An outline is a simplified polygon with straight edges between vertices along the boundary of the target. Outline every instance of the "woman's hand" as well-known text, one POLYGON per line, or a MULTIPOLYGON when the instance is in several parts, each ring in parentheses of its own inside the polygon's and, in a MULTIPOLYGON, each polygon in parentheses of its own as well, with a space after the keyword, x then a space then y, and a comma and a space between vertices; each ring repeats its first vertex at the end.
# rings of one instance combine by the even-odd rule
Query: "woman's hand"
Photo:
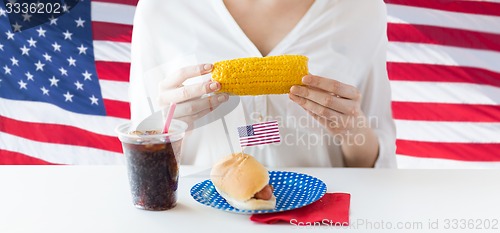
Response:
POLYGON ((289 98, 298 104, 303 108, 314 118, 333 134, 342 134, 342 148, 347 165, 352 166, 373 166, 378 154, 378 142, 377 137, 369 126, 365 116, 361 109, 361 94, 356 87, 334 80, 318 76, 308 75, 303 77, 302 81, 305 86, 293 86, 290 90, 289 98), (360 134, 364 140, 359 140, 360 134))
POLYGON ((184 86, 182 84, 185 80, 210 73, 213 67, 213 64, 198 64, 200 65, 186 67, 182 68, 165 78, 160 84, 159 97, 158 99, 160 107, 165 107, 172 102, 177 103, 174 118, 186 121, 190 126, 192 122, 202 117, 215 109, 222 103, 228 100, 227 94, 218 94, 211 96, 206 96, 202 98, 203 95, 212 93, 219 90, 221 86, 220 83, 211 80, 207 82, 184 86))
POLYGON ((312 75, 303 76, 302 82, 307 86, 293 86, 290 91, 290 99, 298 104, 302 107, 329 130, 333 133, 339 133, 344 134, 348 131, 354 129, 356 125, 356 121, 363 118, 364 116, 361 110, 361 93, 354 87, 334 80, 312 75))

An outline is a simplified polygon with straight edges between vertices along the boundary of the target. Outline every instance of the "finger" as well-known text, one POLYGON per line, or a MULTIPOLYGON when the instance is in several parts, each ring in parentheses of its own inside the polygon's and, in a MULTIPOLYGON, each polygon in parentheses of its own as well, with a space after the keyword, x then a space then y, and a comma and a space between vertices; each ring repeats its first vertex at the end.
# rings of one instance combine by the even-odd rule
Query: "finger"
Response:
POLYGON ((329 120, 336 121, 339 119, 344 117, 345 115, 325 107, 308 99, 292 94, 289 94, 290 99, 298 104, 307 111, 310 111, 316 114, 329 120))
POLYGON ((357 100, 361 98, 361 95, 357 88, 353 86, 335 80, 313 75, 307 75, 302 78, 303 84, 314 87, 345 98, 350 99, 357 100))
POLYGON ((335 133, 344 133, 346 130, 346 128, 341 124, 337 121, 331 121, 312 112, 306 110, 311 117, 317 121, 322 125, 332 132, 335 133))
POLYGON ((228 96, 225 94, 218 94, 220 95, 211 96, 196 100, 192 100, 179 104, 178 111, 176 111, 176 117, 180 117, 197 115, 198 114, 203 111, 207 110, 212 111, 220 105, 228 100, 228 96))
POLYGON ((311 117, 317 121, 322 125, 324 126, 328 126, 328 122, 330 122, 325 118, 320 116, 310 111, 306 110, 306 111, 311 117))
POLYGON ((210 96, 203 98, 189 101, 178 104, 176 110, 175 117, 181 117, 198 114, 199 113, 206 110, 210 110, 211 111, 221 104, 227 101, 229 99, 228 98, 227 94, 217 94, 219 95, 210 96))
POLYGON ((202 111, 193 115, 181 116, 183 117, 175 118, 177 119, 187 123, 188 125, 192 126, 192 123, 197 120, 201 118, 211 112, 211 110, 210 109, 206 109, 202 111))
POLYGON ((159 97, 160 105, 163 103, 168 103, 172 102, 179 103, 196 98, 198 98, 205 94, 211 93, 219 90, 221 86, 220 87, 220 83, 214 81, 210 81, 202 83, 185 86, 170 90, 165 90, 160 93, 159 97))
POLYGON ((319 104, 336 111, 346 114, 353 115, 357 115, 359 111, 358 110, 357 106, 354 101, 350 99, 340 98, 330 94, 322 90, 309 88, 304 86, 291 86, 290 93, 313 101, 319 104))
POLYGON ((195 121, 205 116, 210 113, 222 104, 220 103, 217 105, 213 106, 213 108, 211 109, 206 109, 193 115, 189 115, 177 118, 175 119, 178 119, 187 123, 190 125, 195 121))
POLYGON ((172 74, 168 75, 160 84, 160 88, 163 89, 169 89, 177 87, 181 85, 187 79, 199 76, 210 73, 214 65, 210 64, 200 64, 198 65, 185 67, 178 70, 172 74))

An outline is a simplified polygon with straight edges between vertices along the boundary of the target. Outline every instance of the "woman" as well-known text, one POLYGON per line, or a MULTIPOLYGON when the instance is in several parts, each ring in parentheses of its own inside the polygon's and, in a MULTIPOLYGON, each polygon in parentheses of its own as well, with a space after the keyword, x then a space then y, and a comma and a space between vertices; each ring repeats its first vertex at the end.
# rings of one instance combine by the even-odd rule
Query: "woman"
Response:
MULTIPOLYGON (((232 144, 237 145, 237 136, 232 133, 233 127, 270 120, 279 120, 282 140, 280 144, 245 148, 245 152, 253 155, 267 166, 343 166, 366 167, 395 167, 395 129, 390 106, 390 89, 385 65, 386 41, 386 13, 383 1, 341 0, 225 0, 190 1, 174 0, 141 0, 136 11, 132 44, 131 96, 132 119, 136 120, 150 114, 147 97, 154 99, 155 110, 176 101, 184 112, 196 115, 203 115, 227 100, 227 95, 220 94, 207 98, 201 98, 220 89, 220 84, 210 80, 209 74, 215 61, 245 57, 258 57, 285 54, 301 54, 309 57, 309 74, 302 79, 304 85, 291 87, 289 95, 241 97, 241 106, 224 118, 227 123, 232 144)), ((184 142, 184 164, 209 165, 231 151, 219 121, 196 129, 184 142)))

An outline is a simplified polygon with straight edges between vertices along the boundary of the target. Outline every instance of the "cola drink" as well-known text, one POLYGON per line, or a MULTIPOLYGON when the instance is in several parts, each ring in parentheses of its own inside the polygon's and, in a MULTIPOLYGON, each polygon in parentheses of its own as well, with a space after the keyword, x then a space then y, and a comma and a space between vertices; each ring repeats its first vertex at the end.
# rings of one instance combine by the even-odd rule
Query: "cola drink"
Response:
POLYGON ((164 134, 156 132, 137 132, 119 133, 119 137, 122 143, 123 150, 127 163, 127 170, 129 181, 130 189, 134 206, 141 209, 158 211, 171 209, 176 206, 182 143, 184 132, 181 127, 175 131, 176 122, 172 122, 171 127, 175 129, 169 134, 164 134))

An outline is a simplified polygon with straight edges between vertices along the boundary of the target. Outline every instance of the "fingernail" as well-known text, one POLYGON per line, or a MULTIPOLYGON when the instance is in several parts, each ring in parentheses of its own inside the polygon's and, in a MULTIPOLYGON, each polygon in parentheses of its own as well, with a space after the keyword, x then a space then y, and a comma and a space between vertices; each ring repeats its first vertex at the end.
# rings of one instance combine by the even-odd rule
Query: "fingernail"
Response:
POLYGON ((306 84, 310 82, 310 77, 308 76, 304 76, 302 79, 302 83, 306 84))
POLYGON ((219 86, 217 82, 211 82, 209 86, 212 91, 217 91, 219 88, 219 86))
POLYGON ((226 98, 224 95, 220 95, 220 97, 219 95, 217 99, 218 101, 219 102, 225 102, 226 98))
POLYGON ((295 94, 298 93, 299 89, 299 87, 297 86, 293 86, 290 88, 290 92, 295 94))
POLYGON ((205 71, 210 71, 213 67, 213 65, 211 64, 205 64, 203 68, 204 68, 205 71))

